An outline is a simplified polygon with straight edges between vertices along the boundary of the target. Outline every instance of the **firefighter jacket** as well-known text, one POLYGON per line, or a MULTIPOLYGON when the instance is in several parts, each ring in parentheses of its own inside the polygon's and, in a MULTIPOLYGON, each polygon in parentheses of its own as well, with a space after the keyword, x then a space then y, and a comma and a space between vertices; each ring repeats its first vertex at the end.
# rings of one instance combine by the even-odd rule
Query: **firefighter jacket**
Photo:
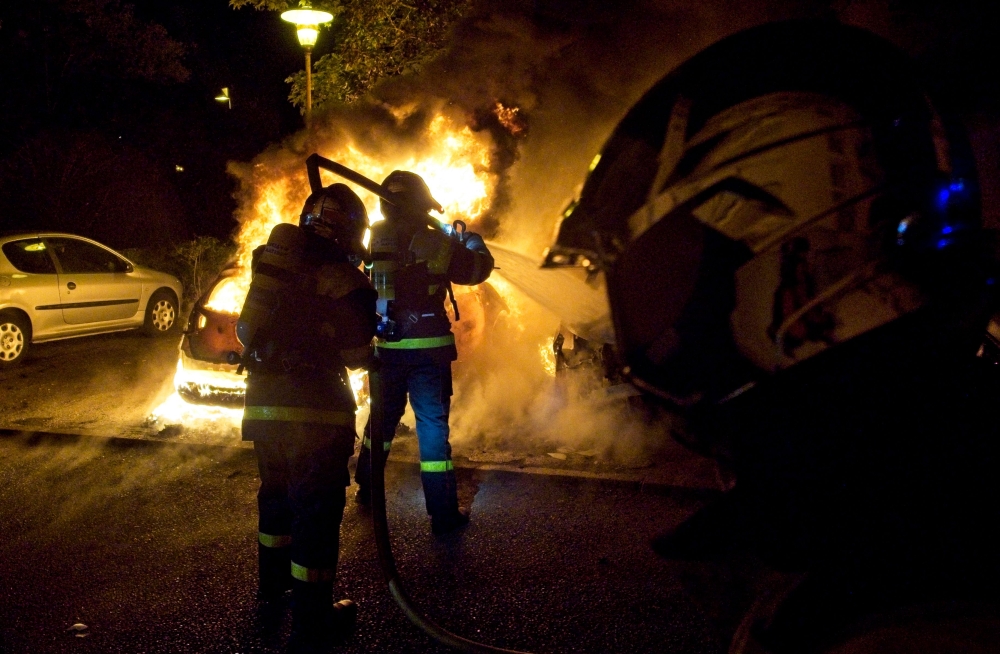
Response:
POLYGON ((365 365, 377 318, 375 307, 376 295, 366 275, 343 260, 330 261, 314 254, 300 282, 289 286, 272 318, 249 357, 243 433, 243 440, 270 440, 288 432, 288 423, 310 426, 327 433, 336 427, 348 427, 353 431, 357 406, 347 374, 347 366, 354 368, 365 365))
POLYGON ((444 363, 456 360, 457 353, 445 302, 450 290, 450 284, 473 285, 486 281, 494 266, 494 260, 481 236, 467 232, 460 237, 428 228, 425 224, 396 220, 385 220, 372 225, 372 252, 391 253, 398 265, 394 278, 394 298, 389 304, 389 318, 396 321, 401 339, 397 341, 378 340, 376 344, 381 358, 388 363, 419 363, 429 359, 444 363))

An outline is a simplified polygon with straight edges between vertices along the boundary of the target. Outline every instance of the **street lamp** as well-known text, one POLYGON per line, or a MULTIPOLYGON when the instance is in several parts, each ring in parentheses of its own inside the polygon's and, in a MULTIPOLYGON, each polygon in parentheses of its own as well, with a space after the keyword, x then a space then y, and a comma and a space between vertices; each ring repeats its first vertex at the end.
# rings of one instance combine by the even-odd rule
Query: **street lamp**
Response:
POLYGON ((220 95, 216 96, 215 100, 221 103, 226 103, 231 110, 231 99, 228 87, 223 87, 221 91, 220 95))
POLYGON ((297 32, 298 39, 305 52, 306 90, 306 126, 309 127, 311 122, 312 91, 311 72, 311 51, 317 40, 320 25, 332 21, 333 14, 323 11, 313 10, 308 0, 301 0, 299 8, 285 11, 281 15, 282 19, 295 25, 297 32))

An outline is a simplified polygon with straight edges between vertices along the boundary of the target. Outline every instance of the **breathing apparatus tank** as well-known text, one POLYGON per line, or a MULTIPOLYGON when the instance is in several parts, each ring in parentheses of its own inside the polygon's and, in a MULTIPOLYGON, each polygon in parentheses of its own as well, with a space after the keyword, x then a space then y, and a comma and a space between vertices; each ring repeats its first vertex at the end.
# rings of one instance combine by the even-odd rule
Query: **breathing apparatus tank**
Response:
POLYGON ((396 275, 399 268, 398 239, 395 229, 390 225, 382 225, 372 231, 370 250, 372 260, 371 277, 373 286, 378 294, 378 299, 376 303, 376 311, 381 317, 377 330, 379 337, 392 340, 395 334, 395 322, 390 318, 389 311, 391 304, 395 299, 395 287, 396 275))
POLYGON ((265 247, 255 265, 251 284, 236 326, 237 337, 243 345, 247 354, 251 352, 258 332, 267 325, 279 309, 283 298, 292 287, 298 284, 302 277, 303 257, 306 239, 305 233, 298 226, 282 222, 272 229, 265 247))

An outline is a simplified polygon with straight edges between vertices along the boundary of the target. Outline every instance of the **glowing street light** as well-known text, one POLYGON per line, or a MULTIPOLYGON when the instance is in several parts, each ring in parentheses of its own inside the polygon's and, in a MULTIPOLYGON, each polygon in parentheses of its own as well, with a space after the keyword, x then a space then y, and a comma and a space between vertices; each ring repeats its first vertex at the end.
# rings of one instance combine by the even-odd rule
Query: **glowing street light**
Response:
POLYGON ((320 25, 330 22, 333 18, 333 14, 323 11, 313 10, 308 0, 301 0, 299 8, 285 11, 281 15, 282 19, 295 25, 297 32, 298 39, 305 52, 306 90, 306 124, 308 129, 311 122, 312 89, 311 74, 311 51, 317 40, 320 25))
POLYGON ((228 87, 223 87, 220 94, 213 99, 220 102, 226 103, 231 110, 231 100, 228 87))

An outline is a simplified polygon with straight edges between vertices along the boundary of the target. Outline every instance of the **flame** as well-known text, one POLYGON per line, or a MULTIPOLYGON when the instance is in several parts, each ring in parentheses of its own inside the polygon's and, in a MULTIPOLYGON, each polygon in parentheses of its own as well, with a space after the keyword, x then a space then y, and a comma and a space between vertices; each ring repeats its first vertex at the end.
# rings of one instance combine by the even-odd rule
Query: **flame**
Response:
POLYGON ((513 136, 521 136, 526 132, 526 127, 519 113, 520 107, 508 107, 497 101, 493 112, 499 123, 513 136))
MULTIPOLYGON (((428 122, 420 147, 387 155, 365 149, 355 141, 317 148, 318 153, 350 168, 375 181, 382 181, 392 170, 409 170, 421 176, 445 210, 438 218, 444 223, 461 219, 474 230, 476 220, 488 210, 498 179, 490 170, 491 143, 487 134, 473 132, 468 126, 456 125, 442 114, 428 122)), ((235 274, 224 279, 217 285, 205 306, 215 311, 238 315, 250 284, 250 261, 254 249, 265 243, 273 227, 283 222, 296 223, 303 204, 310 191, 304 163, 299 168, 287 169, 266 164, 261 158, 249 169, 251 180, 243 179, 248 194, 239 213, 241 224, 237 237, 238 249, 235 274)), ((150 417, 170 424, 225 420, 238 426, 242 418, 242 409, 189 404, 175 394, 150 417)), ((227 372, 185 369, 180 363, 175 384, 186 384, 207 396, 219 389, 224 393, 240 390, 226 387, 227 372)), ((493 276, 489 282, 504 301, 515 328, 524 329, 520 316, 525 298, 503 279, 493 276)), ((358 407, 358 428, 363 427, 369 404, 367 375, 363 370, 349 371, 350 382, 358 407)), ((522 128, 517 108, 509 108, 497 103, 497 118, 516 136, 522 128)), ((382 220, 377 197, 367 191, 355 189, 366 206, 371 224, 382 220)), ((539 349, 543 367, 553 375, 555 367, 550 341, 539 349)), ((324 184, 344 181, 324 171, 324 184)), ((238 384, 245 388, 245 380, 239 379, 238 384)))
MULTIPOLYGON (((319 148, 320 154, 350 168, 375 181, 382 181, 392 170, 408 170, 420 175, 428 185, 434 198, 442 204, 444 212, 438 217, 443 223, 461 219, 471 226, 490 206, 490 199, 497 183, 496 176, 489 172, 490 150, 487 143, 467 126, 457 127, 443 115, 439 115, 428 123, 425 139, 430 145, 426 153, 387 157, 366 152, 353 143, 327 149, 319 148)), ((310 193, 304 166, 291 176, 278 172, 274 179, 267 178, 270 171, 262 164, 256 164, 253 176, 262 178, 254 184, 252 207, 246 212, 238 235, 238 275, 233 278, 233 286, 224 293, 212 298, 210 309, 238 314, 250 283, 250 261, 253 250, 265 242, 273 227, 282 222, 297 222, 303 203, 310 193)), ((368 212, 370 224, 382 220, 377 197, 365 191, 359 191, 368 212)), ((324 172, 324 184, 342 180, 324 172)))

